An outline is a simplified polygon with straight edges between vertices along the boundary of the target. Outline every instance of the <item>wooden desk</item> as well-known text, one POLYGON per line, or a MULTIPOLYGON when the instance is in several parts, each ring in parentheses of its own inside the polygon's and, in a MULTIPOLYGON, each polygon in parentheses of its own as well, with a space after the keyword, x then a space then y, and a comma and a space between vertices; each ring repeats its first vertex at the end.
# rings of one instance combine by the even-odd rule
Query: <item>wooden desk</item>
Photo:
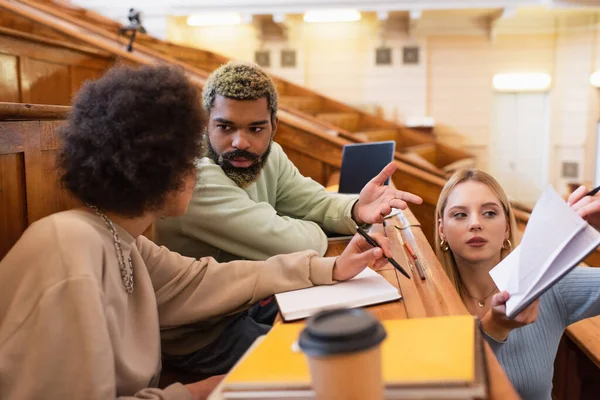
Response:
MULTIPOLYGON (((451 315, 469 314, 442 268, 421 230, 418 222, 409 209, 402 213, 385 221, 384 225, 374 226, 372 230, 384 233, 392 243, 393 257, 403 266, 409 266, 405 253, 400 245, 399 235, 413 247, 425 270, 426 280, 421 280, 416 272, 409 271, 413 279, 409 280, 399 273, 389 264, 377 270, 383 276, 393 285, 401 290, 403 300, 369 307, 365 308, 371 312, 380 320, 415 318, 451 315)), ((485 348, 490 380, 490 399, 499 400, 518 399, 519 397, 509 381, 489 346, 485 342, 485 348)), ((336 256, 342 253, 349 240, 332 239, 325 256, 336 256)), ((217 400, 221 398, 218 390, 208 399, 217 400)), ((280 316, 277 321, 281 322, 280 316)))
MULTIPOLYGON (((403 266, 409 265, 406 253, 401 246, 399 236, 402 235, 403 240, 411 245, 424 268, 426 280, 421 280, 416 271, 408 271, 412 279, 408 279, 398 272, 389 263, 377 271, 393 285, 399 287, 403 297, 402 301, 373 306, 366 308, 380 320, 431 317, 436 316, 469 314, 453 286, 449 280, 422 231, 419 223, 410 210, 406 210, 398 215, 385 220, 384 225, 374 226, 374 230, 382 232, 389 238, 392 244, 393 257, 403 266)), ((490 399, 518 399, 519 397, 487 343, 485 347, 490 380, 490 399)), ((341 254, 345 246, 339 241, 331 243, 325 256, 333 256, 341 254)))
MULTIPOLYGON (((400 287, 403 299, 401 302, 372 307, 373 308, 382 307, 374 312, 379 319, 417 318, 450 315, 469 314, 455 289, 445 273, 434 252, 420 228, 420 224, 409 209, 394 217, 384 221, 384 231, 392 244, 393 257, 402 265, 409 265, 406 253, 401 246, 400 234, 404 241, 409 243, 416 253, 424 269, 426 280, 421 280, 415 270, 410 272, 412 280, 408 279, 391 267, 385 267, 380 273, 392 284, 400 287)), ((518 399, 519 397, 487 343, 485 343, 485 349, 488 366, 490 382, 490 399, 518 399)))

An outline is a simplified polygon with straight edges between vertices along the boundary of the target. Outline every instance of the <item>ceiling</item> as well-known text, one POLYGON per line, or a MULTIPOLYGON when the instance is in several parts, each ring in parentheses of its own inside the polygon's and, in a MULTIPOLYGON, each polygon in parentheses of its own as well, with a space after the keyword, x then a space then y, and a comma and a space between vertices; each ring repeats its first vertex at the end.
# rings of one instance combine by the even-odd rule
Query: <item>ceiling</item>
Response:
POLYGON ((150 34, 164 40, 166 36, 167 16, 185 16, 196 14, 219 12, 238 12, 251 21, 253 15, 261 15, 268 14, 282 16, 288 14, 300 14, 313 9, 352 8, 364 12, 377 12, 378 17, 383 19, 403 13, 413 19, 428 21, 432 23, 452 19, 456 21, 489 19, 493 21, 513 17, 517 14, 521 16, 527 15, 527 11, 532 15, 566 13, 600 13, 600 0, 255 0, 251 1, 245 0, 130 0, 125 3, 121 0, 70 0, 71 3, 100 13, 112 19, 125 23, 130 6, 142 12, 143 24, 150 34))

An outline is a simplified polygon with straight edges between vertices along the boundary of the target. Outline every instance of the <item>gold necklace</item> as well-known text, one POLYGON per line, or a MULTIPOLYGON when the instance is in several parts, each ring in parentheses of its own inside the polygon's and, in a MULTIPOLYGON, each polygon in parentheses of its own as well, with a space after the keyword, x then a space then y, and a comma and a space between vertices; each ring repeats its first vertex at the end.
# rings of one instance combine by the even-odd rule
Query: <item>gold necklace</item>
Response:
POLYGON ((490 294, 481 299, 475 297, 469 294, 467 290, 463 288, 464 293, 469 297, 477 301, 477 305, 481 308, 485 307, 485 302, 487 299, 488 298, 496 292, 497 288, 494 287, 494 288, 490 294))

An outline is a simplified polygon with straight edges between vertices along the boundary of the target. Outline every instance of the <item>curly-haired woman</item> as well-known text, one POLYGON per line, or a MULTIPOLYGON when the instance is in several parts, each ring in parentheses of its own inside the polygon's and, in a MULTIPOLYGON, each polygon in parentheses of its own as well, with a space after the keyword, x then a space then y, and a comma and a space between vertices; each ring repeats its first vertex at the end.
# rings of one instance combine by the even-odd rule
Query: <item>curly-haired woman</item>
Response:
POLYGON ((0 399, 97 399, 120 398, 165 399, 203 399, 219 381, 219 377, 186 385, 174 384, 162 390, 155 388, 161 369, 160 331, 202 320, 209 321, 247 309, 258 300, 278 292, 349 279, 371 262, 384 263, 383 253, 390 255, 389 243, 379 236, 383 250, 370 248, 360 237, 355 237, 338 259, 320 257, 313 251, 276 256, 261 262, 242 261, 220 264, 211 258, 187 258, 156 245, 141 234, 157 217, 180 215, 185 212, 195 183, 194 162, 201 151, 203 119, 197 90, 179 70, 163 66, 147 66, 139 69, 119 68, 110 71, 100 79, 85 85, 75 99, 71 113, 62 131, 63 147, 59 159, 64 186, 86 206, 46 217, 31 225, 0 264, 0 399))

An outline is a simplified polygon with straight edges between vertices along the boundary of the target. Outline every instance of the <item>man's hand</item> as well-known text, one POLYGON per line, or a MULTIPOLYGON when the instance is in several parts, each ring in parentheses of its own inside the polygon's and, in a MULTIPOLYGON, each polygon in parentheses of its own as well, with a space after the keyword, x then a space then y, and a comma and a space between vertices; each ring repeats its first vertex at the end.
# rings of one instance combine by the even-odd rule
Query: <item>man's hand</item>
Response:
POLYGON ((506 315, 506 303, 510 296, 508 292, 504 291, 494 295, 492 298, 492 306, 489 311, 485 314, 481 321, 483 329, 488 335, 498 341, 502 341, 506 340, 510 331, 532 323, 537 320, 539 309, 539 298, 534 301, 513 319, 509 319, 506 315))
POLYGON ((394 189, 392 187, 384 185, 387 179, 391 177, 398 167, 395 162, 391 162, 361 190, 358 201, 353 208, 352 212, 352 216, 355 222, 359 225, 364 223, 371 224, 383 222, 385 216, 391 212, 392 208, 405 209, 408 201, 415 204, 421 204, 422 200, 419 196, 406 192, 394 189))
POLYGON ((378 233, 374 233, 369 235, 378 243, 381 248, 369 245, 362 236, 356 233, 341 255, 337 259, 333 271, 333 279, 337 281, 344 281, 352 278, 361 272, 366 267, 374 263, 373 267, 376 269, 384 265, 388 262, 386 257, 392 257, 391 252, 390 240, 378 233))
POLYGON ((584 186, 581 186, 571 194, 568 199, 568 205, 592 226, 598 230, 600 230, 600 193, 593 196, 585 196, 585 194, 589 192, 588 188, 584 186))

